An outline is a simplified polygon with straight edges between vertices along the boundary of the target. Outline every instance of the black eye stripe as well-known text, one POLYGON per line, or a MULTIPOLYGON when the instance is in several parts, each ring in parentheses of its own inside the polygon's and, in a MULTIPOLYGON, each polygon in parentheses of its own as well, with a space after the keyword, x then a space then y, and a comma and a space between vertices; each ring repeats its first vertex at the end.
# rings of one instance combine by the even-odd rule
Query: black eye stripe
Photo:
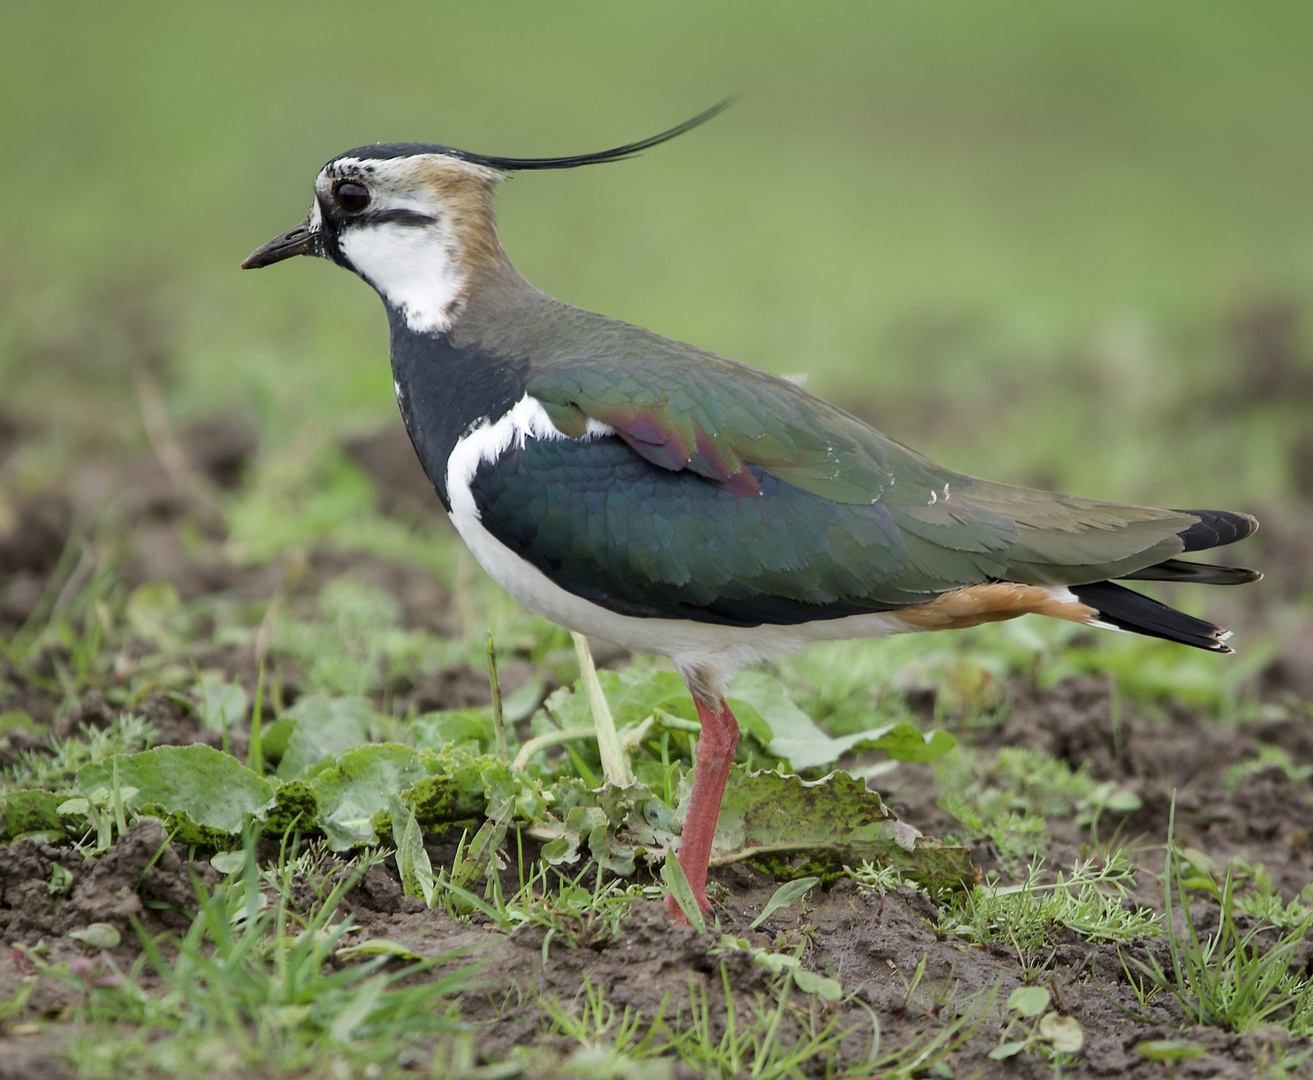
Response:
POLYGON ((369 215, 370 220, 375 222, 396 224, 407 226, 422 227, 433 223, 437 218, 415 211, 399 208, 377 211, 369 215))

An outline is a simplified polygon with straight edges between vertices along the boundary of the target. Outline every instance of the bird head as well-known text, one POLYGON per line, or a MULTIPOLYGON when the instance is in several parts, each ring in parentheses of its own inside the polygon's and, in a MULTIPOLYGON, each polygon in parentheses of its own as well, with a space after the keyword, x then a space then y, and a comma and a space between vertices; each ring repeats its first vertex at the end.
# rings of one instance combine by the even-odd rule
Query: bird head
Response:
POLYGON ((506 174, 491 167, 466 160, 456 151, 436 145, 398 144, 359 148, 336 157, 322 168, 316 180, 314 200, 305 221, 259 248, 242 264, 246 269, 266 266, 298 254, 328 258, 363 277, 416 332, 441 332, 449 327, 479 270, 505 260, 494 223, 492 188, 506 174))
POLYGON ((609 150, 570 157, 527 159, 479 155, 436 144, 382 144, 350 150, 326 163, 316 179, 314 200, 305 221, 261 246, 241 264, 247 269, 264 267, 299 254, 325 257, 357 273, 376 289, 389 307, 400 313, 413 332, 442 333, 452 325, 480 274, 508 265, 495 228, 492 192, 496 183, 515 171, 569 168, 624 159, 696 127, 729 106, 731 98, 659 135, 609 150))

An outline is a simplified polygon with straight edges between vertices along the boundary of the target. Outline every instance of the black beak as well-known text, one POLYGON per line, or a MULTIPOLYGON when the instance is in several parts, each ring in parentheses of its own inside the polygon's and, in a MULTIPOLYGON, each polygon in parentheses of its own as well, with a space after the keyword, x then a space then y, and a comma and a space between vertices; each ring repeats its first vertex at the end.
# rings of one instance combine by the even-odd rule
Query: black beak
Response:
POLYGON ((308 220, 277 236, 257 249, 241 263, 243 269, 261 268, 298 255, 313 255, 318 254, 317 246, 318 234, 311 230, 308 220))

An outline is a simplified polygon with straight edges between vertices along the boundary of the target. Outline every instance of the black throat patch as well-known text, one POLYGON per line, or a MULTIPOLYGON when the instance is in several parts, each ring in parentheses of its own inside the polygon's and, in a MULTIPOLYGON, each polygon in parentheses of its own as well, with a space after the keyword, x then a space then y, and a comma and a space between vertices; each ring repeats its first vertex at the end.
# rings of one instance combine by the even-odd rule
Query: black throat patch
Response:
POLYGON ((410 439, 427 475, 446 509, 451 510, 446 483, 447 462, 457 442, 486 419, 499 419, 523 396, 528 362, 524 359, 505 357, 472 345, 457 346, 443 333, 419 333, 410 329, 403 314, 388 305, 391 340, 391 362, 399 405, 410 439))

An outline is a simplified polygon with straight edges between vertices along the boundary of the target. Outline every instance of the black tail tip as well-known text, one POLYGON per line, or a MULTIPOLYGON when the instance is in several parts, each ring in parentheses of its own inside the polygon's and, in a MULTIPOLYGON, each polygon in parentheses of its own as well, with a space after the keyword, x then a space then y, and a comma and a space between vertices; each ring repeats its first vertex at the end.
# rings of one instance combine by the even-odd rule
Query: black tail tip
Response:
POLYGON ((1142 594, 1108 581, 1069 587, 1071 591, 1083 603, 1095 609, 1099 623, 1109 627, 1175 642, 1222 654, 1233 654, 1234 650, 1226 643, 1232 633, 1207 621, 1195 618, 1158 602, 1142 594))
POLYGON ((1183 542, 1183 552, 1200 551, 1231 544, 1244 539, 1253 534, 1259 528, 1259 521, 1253 516, 1243 512, 1204 510, 1181 510, 1177 512, 1193 516, 1198 520, 1177 534, 1183 542))
POLYGON ((1173 582, 1189 582, 1212 585, 1238 585, 1254 583, 1262 579, 1263 573, 1253 569, 1195 562, 1178 559, 1170 559, 1122 576, 1122 580, 1151 580, 1173 582))

